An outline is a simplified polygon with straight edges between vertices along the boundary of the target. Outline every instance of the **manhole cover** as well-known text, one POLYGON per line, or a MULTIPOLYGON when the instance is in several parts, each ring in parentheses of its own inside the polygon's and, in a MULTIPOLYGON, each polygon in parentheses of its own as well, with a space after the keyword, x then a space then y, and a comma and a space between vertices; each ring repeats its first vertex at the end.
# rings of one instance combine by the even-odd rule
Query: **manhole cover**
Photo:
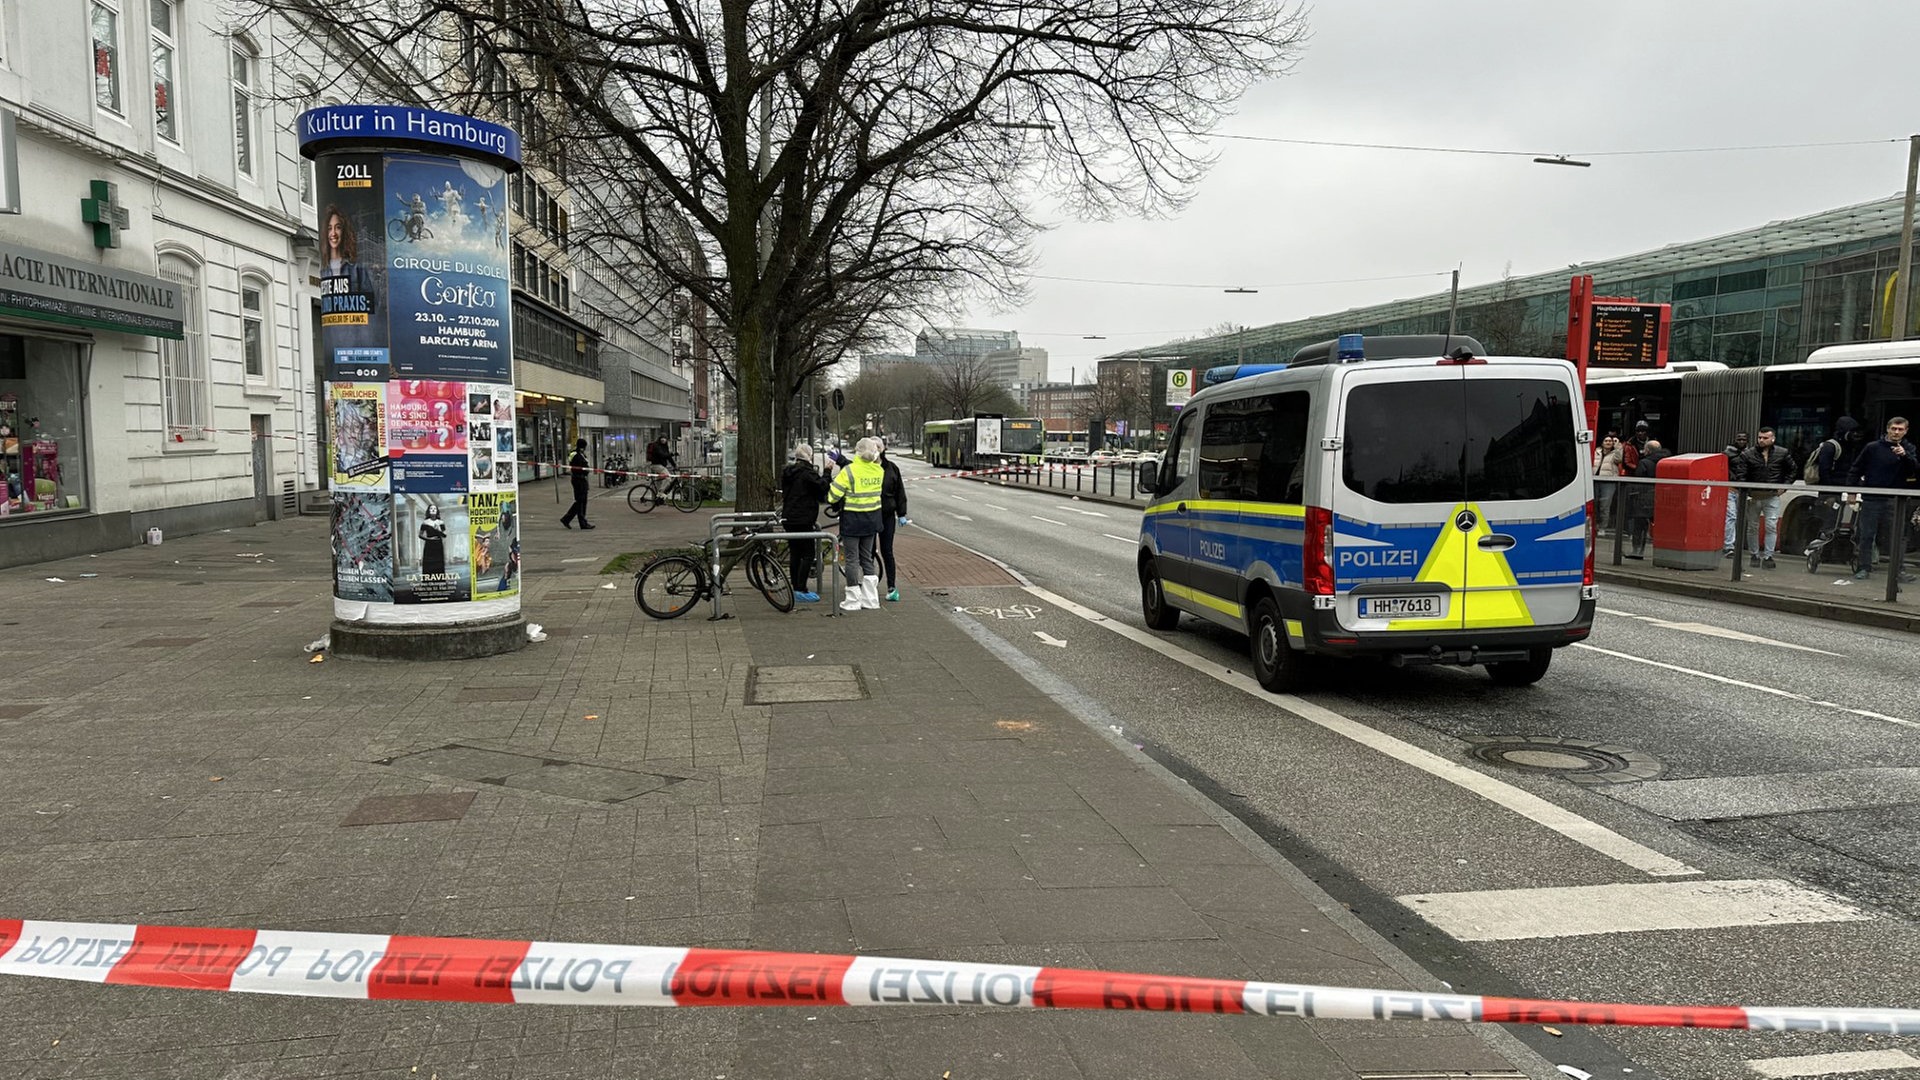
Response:
POLYGON ((1523 772, 1554 775, 1579 783, 1606 783, 1631 782, 1652 779, 1664 771, 1664 767, 1651 756, 1624 746, 1558 737, 1507 736, 1471 739, 1470 755, 1478 760, 1523 772))
POLYGON ((801 665, 797 666, 759 666, 751 669, 745 704, 756 705, 857 700, 867 698, 868 694, 856 667, 849 665, 801 665))

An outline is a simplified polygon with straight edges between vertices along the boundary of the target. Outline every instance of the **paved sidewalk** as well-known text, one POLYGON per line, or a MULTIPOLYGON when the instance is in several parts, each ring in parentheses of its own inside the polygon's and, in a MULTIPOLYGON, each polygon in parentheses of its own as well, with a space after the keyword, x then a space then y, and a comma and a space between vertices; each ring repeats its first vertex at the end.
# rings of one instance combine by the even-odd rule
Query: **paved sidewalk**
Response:
MULTIPOLYGON (((1038 692, 949 618, 939 590, 1009 582, 994 565, 911 532, 902 538, 904 601, 833 619, 817 606, 781 616, 744 589, 730 600, 733 620, 652 622, 635 607, 629 577, 597 573, 612 555, 701 537, 708 513, 628 512, 622 488, 595 490, 594 532, 563 532, 545 484, 522 490, 526 614, 550 639, 490 660, 431 664, 311 663, 301 647, 324 633, 331 613, 325 520, 306 518, 0 572, 9 691, 0 700, 0 916, 892 954, 1390 987, 1408 985, 1382 943, 1208 805, 1038 692)), ((1447 1025, 933 1009, 580 1009, 270 998, 6 979, 0 983, 0 1077, 460 1077, 1289 1077, 1552 1075, 1498 1032, 1447 1025)))

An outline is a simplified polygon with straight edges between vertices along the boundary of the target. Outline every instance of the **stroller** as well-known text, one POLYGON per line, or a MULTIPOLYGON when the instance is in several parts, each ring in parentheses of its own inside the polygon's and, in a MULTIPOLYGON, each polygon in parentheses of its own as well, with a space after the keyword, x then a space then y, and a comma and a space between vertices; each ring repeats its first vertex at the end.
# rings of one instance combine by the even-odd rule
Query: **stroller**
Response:
POLYGON ((1808 573, 1818 573, 1821 563, 1842 563, 1851 567, 1857 559, 1857 546, 1855 540, 1855 527, 1859 511, 1858 502, 1847 502, 1836 496, 1828 496, 1821 499, 1830 523, 1808 547, 1805 553, 1808 573))

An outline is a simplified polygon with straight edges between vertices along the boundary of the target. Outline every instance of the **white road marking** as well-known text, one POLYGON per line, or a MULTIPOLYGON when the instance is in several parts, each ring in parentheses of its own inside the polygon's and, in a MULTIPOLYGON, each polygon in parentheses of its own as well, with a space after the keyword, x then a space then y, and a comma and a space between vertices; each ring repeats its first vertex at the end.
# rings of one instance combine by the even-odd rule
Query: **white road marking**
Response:
POLYGON ((967 502, 972 501, 956 494, 949 493, 951 498, 957 501, 967 502))
POLYGON ((959 520, 970 522, 974 519, 969 516, 960 514, 949 511, 943 511, 947 516, 955 518, 959 520))
POLYGON ((992 504, 982 504, 989 508, 1003 512, 1011 512, 1009 508, 992 504))
POLYGON ((1595 608, 1601 613, 1645 622, 1659 627, 1720 638, 1795 650, 1841 658, 1843 654, 1827 651, 1717 626, 1695 622, 1673 622, 1650 616, 1605 608, 1595 608))
POLYGON ((1107 538, 1123 542, 1130 545, 1138 543, 1138 537, 1126 537, 1103 533, 1101 535, 1107 538))
POLYGON ((1745 1065, 1760 1077, 1775 1078, 1813 1077, 1866 1072, 1891 1071, 1920 1065, 1920 1059, 1900 1050, 1859 1051, 1754 1059, 1748 1060, 1745 1065))
POLYGON ((1064 527, 1070 527, 1067 523, 1035 515, 1028 515, 1033 519, 1064 527))
POLYGON ((1406 895, 1396 899, 1458 941, 1518 940, 1616 933, 1858 921, 1872 917, 1827 895, 1780 880, 1752 880, 1642 883, 1406 895))
POLYGON ((591 562, 598 561, 598 556, 587 556, 583 557, 562 558, 560 562, 564 564, 591 562))
POLYGON ((1459 787, 1609 857, 1652 876, 1669 877, 1697 874, 1701 871, 1581 817, 1531 793, 1393 737, 1293 695, 1270 694, 1251 677, 1202 658, 1130 624, 1121 623, 1042 588, 1028 585, 1025 590, 1083 619, 1096 624, 1246 694, 1459 787))
POLYGON ((1574 647, 1621 659, 1644 664, 1721 683, 1860 716, 1910 728, 1920 728, 1920 723, 1867 710, 1853 708, 1833 702, 1816 699, 1810 696, 1633 655, 1579 642, 1574 647))
POLYGON ((1081 515, 1089 516, 1110 517, 1110 515, 1096 511, 1085 510, 1069 506, 1064 508, 1081 515))
POLYGON ((1044 632, 1035 631, 1033 635, 1041 640, 1044 644, 1061 648, 1067 648, 1067 641, 1054 637, 1044 632))

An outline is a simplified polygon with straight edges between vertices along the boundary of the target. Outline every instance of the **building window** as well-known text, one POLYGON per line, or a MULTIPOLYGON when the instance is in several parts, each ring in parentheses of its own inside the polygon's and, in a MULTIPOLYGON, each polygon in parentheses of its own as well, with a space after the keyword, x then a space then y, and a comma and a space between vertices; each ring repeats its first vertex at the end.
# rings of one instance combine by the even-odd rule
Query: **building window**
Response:
MULTIPOLYGON (((301 157, 299 163, 299 177, 300 199, 302 205, 310 208, 315 206, 315 164, 312 159, 301 157)), ((303 112, 314 108, 318 102, 316 87, 311 81, 301 79, 298 84, 300 93, 300 108, 303 112)))
POLYGON ((119 115, 123 110, 121 83, 120 13, 116 0, 91 0, 91 29, 92 57, 96 103, 101 108, 119 115))
POLYGON ((163 138, 176 143, 180 142, 177 127, 174 23, 176 17, 175 0, 150 0, 152 74, 154 82, 154 110, 156 131, 163 138))
POLYGON ((69 343, 25 336, 0 335, 0 517, 86 509, 85 431, 79 347, 69 343))
POLYGON ((271 353, 272 345, 266 313, 267 281, 254 277, 243 277, 240 290, 244 369, 248 380, 264 380, 268 373, 268 358, 271 353))
POLYGON ((233 106, 236 162, 241 175, 251 178, 255 176, 255 89, 256 83, 255 58, 249 47, 236 38, 231 47, 231 82, 233 106))
POLYGON ((182 307, 183 337, 179 340, 160 340, 160 369, 166 438, 169 443, 205 441, 210 438, 211 416, 201 302, 200 271, 197 265, 179 256, 163 255, 159 266, 160 276, 179 285, 182 307))

